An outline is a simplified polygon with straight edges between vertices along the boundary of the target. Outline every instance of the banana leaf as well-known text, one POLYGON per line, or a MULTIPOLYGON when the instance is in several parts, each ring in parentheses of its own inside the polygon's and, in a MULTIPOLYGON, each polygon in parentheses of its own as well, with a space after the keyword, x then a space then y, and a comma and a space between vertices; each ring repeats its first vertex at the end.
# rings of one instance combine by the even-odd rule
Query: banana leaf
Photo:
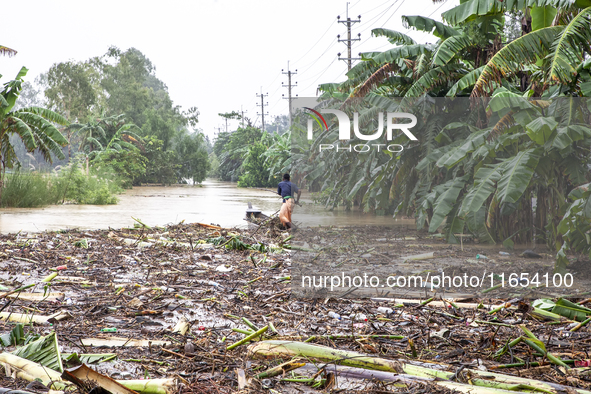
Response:
POLYGON ((103 362, 110 361, 116 358, 118 356, 114 353, 85 354, 72 353, 70 354, 62 354, 62 359, 68 363, 85 364, 101 363, 103 362))
POLYGON ((588 315, 591 315, 591 309, 582 306, 562 298, 560 298, 556 303, 556 305, 552 308, 552 312, 557 314, 568 318, 572 320, 582 321, 585 320, 588 315))
POLYGON ((556 306, 555 302, 549 299, 538 299, 533 302, 532 303, 532 307, 533 307, 547 311, 552 311, 552 309, 556 306))
POLYGON ((18 345, 25 341, 24 327, 22 323, 17 323, 15 327, 11 331, 0 336, 0 344, 5 347, 13 345, 18 345))
POLYGON ((12 354, 47 367, 56 371, 63 372, 63 366, 59 350, 57 336, 55 332, 53 332, 46 336, 43 336, 36 340, 28 344, 13 351, 12 354))

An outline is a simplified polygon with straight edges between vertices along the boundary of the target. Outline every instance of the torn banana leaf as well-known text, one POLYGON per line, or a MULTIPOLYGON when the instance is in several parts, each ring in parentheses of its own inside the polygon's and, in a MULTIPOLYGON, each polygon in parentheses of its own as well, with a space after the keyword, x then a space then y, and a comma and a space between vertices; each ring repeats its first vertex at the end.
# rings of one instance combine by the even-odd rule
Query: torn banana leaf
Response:
POLYGON ((118 354, 111 353, 87 354, 70 353, 72 354, 62 354, 62 359, 69 363, 74 363, 75 365, 80 364, 87 364, 100 363, 110 361, 116 358, 118 354))
POLYGON ((552 312, 559 315, 566 317, 572 320, 582 321, 585 320, 588 315, 591 315, 591 309, 582 306, 574 303, 566 299, 560 298, 556 303, 556 305, 552 308, 552 312))
POLYGON ((13 345, 18 345, 25 341, 24 327, 22 323, 17 323, 16 325, 10 332, 0 335, 0 344, 5 347, 13 345))
POLYGON ((63 366, 58 346, 57 334, 53 332, 46 336, 43 336, 36 340, 22 347, 16 349, 12 354, 44 366, 56 371, 63 372, 63 366))

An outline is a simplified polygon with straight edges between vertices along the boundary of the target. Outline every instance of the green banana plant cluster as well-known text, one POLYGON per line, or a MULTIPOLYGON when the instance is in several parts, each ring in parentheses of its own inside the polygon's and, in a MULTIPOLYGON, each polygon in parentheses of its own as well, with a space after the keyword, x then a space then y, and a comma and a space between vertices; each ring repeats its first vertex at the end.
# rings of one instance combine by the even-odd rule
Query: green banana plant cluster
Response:
POLYGON ((69 123, 64 117, 48 109, 37 107, 14 109, 16 103, 22 89, 23 77, 27 75, 28 69, 23 67, 19 72, 15 79, 5 83, 3 89, 0 93, 0 198, 6 169, 11 168, 18 162, 14 146, 10 139, 11 134, 17 134, 28 152, 39 151, 47 161, 51 162, 53 157, 64 158, 62 147, 66 146, 68 142, 55 125, 65 125, 69 123))
MULTIPOLYGON (((305 138, 308 115, 304 110, 296 117, 291 129, 292 150, 291 161, 292 171, 299 174, 327 207, 360 205, 365 212, 414 215, 418 227, 433 232, 443 230, 448 242, 457 242, 455 234, 469 232, 485 242, 502 242, 507 248, 518 242, 542 242, 558 251, 558 265, 564 268, 569 250, 591 255, 590 202, 588 185, 591 180, 591 88, 591 0, 468 0, 442 14, 443 23, 421 16, 403 16, 403 23, 410 29, 430 32, 438 40, 433 44, 419 44, 406 34, 382 28, 371 31, 375 37, 386 37, 393 47, 385 51, 362 54, 362 60, 349 71, 345 82, 321 84, 317 109, 332 108, 359 114, 359 125, 373 130, 377 127, 376 116, 379 112, 411 112, 417 116, 417 141, 410 141, 403 134, 383 143, 394 143, 405 147, 401 152, 377 151, 354 155, 318 151, 320 145, 338 141, 338 131, 332 126, 309 141, 305 138), (506 14, 516 12, 522 14, 522 36, 509 40, 505 27, 506 14)), ((351 145, 366 141, 352 140, 351 145)))

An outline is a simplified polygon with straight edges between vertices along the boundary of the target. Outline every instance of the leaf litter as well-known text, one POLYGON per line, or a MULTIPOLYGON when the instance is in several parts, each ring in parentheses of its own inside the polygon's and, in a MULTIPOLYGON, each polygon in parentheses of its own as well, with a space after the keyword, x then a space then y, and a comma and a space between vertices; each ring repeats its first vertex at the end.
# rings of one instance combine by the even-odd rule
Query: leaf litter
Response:
MULTIPOLYGON (((499 299, 488 293, 462 300, 448 300, 435 293, 411 300, 385 297, 359 300, 340 298, 296 298, 292 296, 290 242, 292 237, 278 230, 276 221, 266 221, 258 230, 223 229, 213 225, 187 224, 88 231, 73 230, 30 234, 19 233, 0 236, 0 343, 1 387, 34 392, 46 391, 48 387, 67 392, 90 392, 96 385, 109 392, 180 393, 213 393, 258 392, 287 393, 321 392, 490 393, 515 392, 591 393, 589 311, 585 297, 548 297, 533 303, 527 299, 499 299)), ((402 237, 402 242, 414 241, 417 253, 404 260, 432 258, 434 248, 448 248, 443 244, 419 245, 416 237, 402 237)))

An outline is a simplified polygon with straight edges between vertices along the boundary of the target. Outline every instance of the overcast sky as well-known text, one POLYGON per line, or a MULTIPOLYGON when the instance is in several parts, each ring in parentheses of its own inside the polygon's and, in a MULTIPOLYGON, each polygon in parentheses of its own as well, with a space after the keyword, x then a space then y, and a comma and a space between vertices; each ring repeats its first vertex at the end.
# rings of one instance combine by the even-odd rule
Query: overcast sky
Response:
MULTIPOLYGON (((287 95, 287 88, 280 86, 288 80, 281 70, 287 71, 288 60, 292 71, 298 70, 291 83, 299 83, 292 91, 302 97, 315 96, 318 83, 345 81, 346 63, 337 59, 337 52, 347 53, 345 43, 337 43, 337 35, 346 38, 346 25, 337 22, 337 16, 345 18, 347 1, 337 0, 300 0, 296 1, 234 0, 153 1, 119 0, 86 1, 74 0, 5 1, 2 7, 3 18, 0 44, 19 51, 15 57, 0 57, 0 72, 3 82, 13 78, 23 65, 30 69, 27 79, 31 81, 55 63, 70 60, 82 61, 105 53, 111 45, 125 50, 133 46, 145 54, 156 67, 156 76, 166 84, 173 102, 185 109, 195 105, 200 111, 200 128, 212 138, 217 127, 225 124, 217 113, 244 110, 246 116, 260 123, 257 93, 270 93, 265 101, 270 117, 287 113, 287 100, 281 100, 282 94, 287 95)), ((434 37, 414 31, 407 31, 402 25, 400 15, 424 15, 439 20, 441 13, 459 3, 455 0, 435 4, 430 0, 350 0, 349 16, 356 19, 361 14, 361 22, 353 25, 353 37, 361 32, 361 40, 353 44, 353 53, 387 49, 391 46, 385 38, 371 37, 371 28, 383 27, 407 33, 420 42, 435 41, 434 37)))

